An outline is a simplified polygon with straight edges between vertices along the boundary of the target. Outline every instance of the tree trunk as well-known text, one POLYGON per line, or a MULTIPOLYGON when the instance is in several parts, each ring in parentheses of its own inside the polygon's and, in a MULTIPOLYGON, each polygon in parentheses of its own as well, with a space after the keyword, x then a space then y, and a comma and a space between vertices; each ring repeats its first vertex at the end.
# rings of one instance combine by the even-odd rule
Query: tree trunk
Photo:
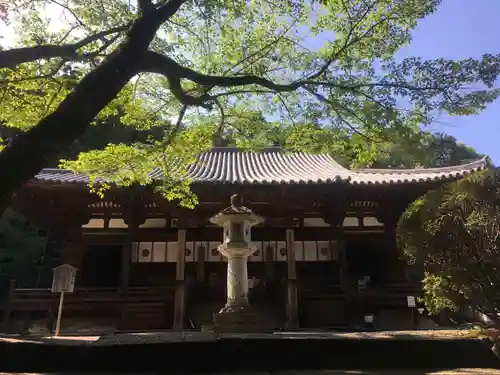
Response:
POLYGON ((76 87, 63 101, 55 111, 43 119, 32 129, 15 137, 0 154, 0 201, 8 200, 15 190, 31 180, 47 163, 57 160, 58 156, 70 146, 72 142, 84 134, 91 122, 102 109, 107 106, 138 71, 138 67, 143 54, 149 46, 157 31, 159 24, 156 20, 146 16, 142 16, 135 21, 129 30, 127 38, 103 63, 84 77, 76 87))

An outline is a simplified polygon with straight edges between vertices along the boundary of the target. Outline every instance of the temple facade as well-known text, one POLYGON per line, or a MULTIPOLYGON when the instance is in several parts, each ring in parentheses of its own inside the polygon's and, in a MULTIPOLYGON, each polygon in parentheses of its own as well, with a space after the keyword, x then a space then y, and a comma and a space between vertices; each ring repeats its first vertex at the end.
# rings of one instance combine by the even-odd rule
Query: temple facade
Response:
MULTIPOLYGON (((372 315, 375 319, 384 312, 413 313, 408 305, 408 296, 419 296, 419 286, 411 283, 408 277, 406 264, 401 260, 396 247, 396 228, 399 217, 410 203, 430 189, 485 168, 486 159, 455 167, 410 170, 378 169, 349 170, 334 161, 330 156, 301 153, 284 153, 277 147, 253 153, 222 146, 200 155, 200 162, 190 167, 189 176, 200 203, 192 210, 184 209, 155 193, 153 187, 110 188, 103 200, 89 191, 87 177, 58 169, 44 169, 15 195, 11 205, 38 227, 50 230, 50 236, 64 241, 63 263, 78 267, 75 291, 65 296, 64 319, 105 319, 118 331, 176 329, 201 329, 212 324, 214 315, 225 305, 227 296, 227 258, 218 249, 224 238, 223 228, 208 220, 229 205, 229 198, 236 193, 253 212, 264 219, 251 229, 251 243, 255 250, 247 257, 248 302, 277 329, 348 328, 363 325, 365 315, 372 315)), ((13 280, 8 300, 3 307, 2 328, 11 332, 14 320, 41 320, 53 327, 58 298, 48 288, 18 289, 13 280)), ((155 178, 161 180, 161 174, 156 173, 155 178)))

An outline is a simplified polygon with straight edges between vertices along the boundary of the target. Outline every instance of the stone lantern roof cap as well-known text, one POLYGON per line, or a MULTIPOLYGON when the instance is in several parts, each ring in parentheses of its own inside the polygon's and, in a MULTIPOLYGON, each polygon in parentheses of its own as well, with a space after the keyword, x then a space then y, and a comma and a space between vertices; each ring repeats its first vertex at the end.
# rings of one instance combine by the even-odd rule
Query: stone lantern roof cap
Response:
POLYGON ((231 195, 230 201, 231 205, 228 207, 222 210, 211 218, 208 220, 212 223, 218 225, 222 225, 229 220, 239 218, 248 221, 253 225, 261 224, 265 219, 261 216, 255 213, 249 208, 243 205, 243 201, 242 197, 238 194, 231 195))

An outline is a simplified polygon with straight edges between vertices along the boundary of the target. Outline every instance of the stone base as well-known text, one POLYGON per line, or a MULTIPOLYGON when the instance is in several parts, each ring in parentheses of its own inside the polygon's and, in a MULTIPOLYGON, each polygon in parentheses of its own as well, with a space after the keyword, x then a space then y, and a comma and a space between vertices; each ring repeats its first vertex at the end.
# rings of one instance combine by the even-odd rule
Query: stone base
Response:
POLYGON ((274 330, 271 323, 266 316, 257 311, 250 306, 225 306, 220 312, 214 315, 213 324, 213 328, 215 332, 240 333, 273 332, 274 330))

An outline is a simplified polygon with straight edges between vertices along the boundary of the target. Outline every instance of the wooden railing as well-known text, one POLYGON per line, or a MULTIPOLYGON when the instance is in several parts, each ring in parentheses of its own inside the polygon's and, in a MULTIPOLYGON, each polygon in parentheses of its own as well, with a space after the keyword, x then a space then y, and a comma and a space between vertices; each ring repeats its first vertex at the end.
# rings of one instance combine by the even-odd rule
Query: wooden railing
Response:
MULTIPOLYGON (((128 302, 141 302, 161 300, 165 300, 169 294, 173 293, 173 287, 131 287, 123 291, 117 288, 77 288, 73 293, 66 293, 65 298, 65 306, 78 308, 80 305, 84 305, 90 303, 101 303, 114 304, 128 302)), ((15 289, 10 295, 7 303, 14 309, 28 309, 39 310, 49 306, 52 302, 58 298, 59 293, 52 293, 50 289, 15 289)))
POLYGON ((403 283, 400 284, 396 283, 386 284, 372 285, 362 291, 360 291, 353 289, 349 294, 349 291, 343 290, 341 286, 336 284, 299 284, 299 298, 306 299, 345 299, 357 296, 364 298, 369 302, 373 302, 377 299, 388 301, 406 301, 407 296, 421 296, 421 290, 418 285, 403 283))
POLYGON ((418 285, 402 284, 391 284, 371 285, 363 291, 359 291, 353 288, 349 290, 343 290, 340 285, 311 283, 304 284, 298 283, 298 302, 300 311, 301 325, 305 327, 339 327, 343 326, 347 327, 352 321, 353 316, 357 315, 362 316, 364 312, 370 312, 388 309, 407 309, 408 305, 407 296, 419 296, 421 292, 418 285))
POLYGON ((342 289, 340 285, 334 284, 321 284, 315 283, 303 284, 299 283, 298 294, 299 299, 341 299, 346 298, 346 294, 342 289))
POLYGON ((401 308, 409 306, 407 298, 409 296, 419 297, 421 294, 421 288, 414 284, 394 284, 382 284, 378 286, 369 287, 362 292, 358 292, 357 298, 362 301, 365 306, 370 306, 384 308, 401 308))
MULTIPOLYGON (((117 288, 76 288, 73 293, 65 293, 64 306, 65 316, 75 314, 80 316, 90 314, 97 311, 115 319, 119 325, 128 325, 127 321, 139 320, 143 317, 150 317, 154 315, 159 321, 168 314, 167 309, 173 309, 174 287, 130 287, 125 290, 121 290, 117 288)), ((60 293, 52 293, 50 289, 11 289, 3 308, 2 328, 7 330, 13 317, 29 320, 31 315, 46 316, 49 322, 54 319, 60 293)))

